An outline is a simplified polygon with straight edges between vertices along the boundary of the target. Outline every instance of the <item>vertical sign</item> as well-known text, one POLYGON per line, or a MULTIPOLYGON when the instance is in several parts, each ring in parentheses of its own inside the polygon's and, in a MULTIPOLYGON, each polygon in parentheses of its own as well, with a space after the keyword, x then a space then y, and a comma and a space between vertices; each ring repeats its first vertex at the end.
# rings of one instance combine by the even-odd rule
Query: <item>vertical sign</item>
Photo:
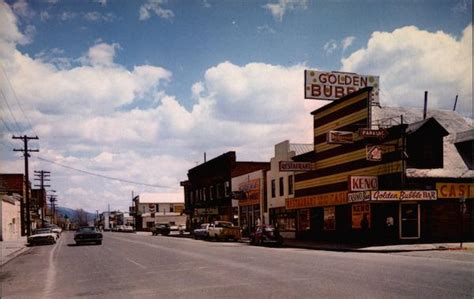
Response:
POLYGON ((352 228, 355 229, 361 229, 362 227, 362 223, 365 217, 368 223, 368 227, 369 229, 371 225, 370 221, 371 217, 370 218, 371 214, 370 204, 368 203, 358 203, 352 205, 352 228))

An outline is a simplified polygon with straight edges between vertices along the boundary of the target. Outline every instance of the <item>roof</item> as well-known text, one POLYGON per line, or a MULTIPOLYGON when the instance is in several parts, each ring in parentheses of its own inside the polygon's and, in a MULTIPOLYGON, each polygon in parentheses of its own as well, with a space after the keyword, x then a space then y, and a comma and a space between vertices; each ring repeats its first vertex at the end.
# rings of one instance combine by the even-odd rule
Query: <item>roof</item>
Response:
POLYGON ((302 144, 290 143, 290 151, 294 151, 296 156, 309 152, 314 150, 314 145, 312 144, 302 144))
POLYGON ((182 192, 180 193, 141 193, 139 196, 139 203, 183 203, 184 205, 184 196, 182 192))
MULTIPOLYGON (((456 138, 457 134, 468 131, 473 130, 473 119, 464 117, 454 111, 437 109, 432 109, 427 111, 427 118, 433 118, 450 134, 443 138, 443 153, 444 167, 435 169, 419 169, 411 168, 407 169, 407 176, 412 178, 423 177, 456 178, 470 178, 474 177, 474 171, 469 169, 462 158, 455 146, 456 138)), ((423 108, 393 107, 380 107, 374 106, 372 109, 372 123, 380 127, 382 127, 400 124, 400 115, 403 115, 403 122, 411 125, 413 130, 418 125, 423 125, 428 119, 423 122, 423 108)))
POLYGON ((461 132, 457 132, 456 134, 455 141, 453 142, 457 143, 461 143, 466 141, 470 141, 474 140, 474 129, 472 129, 467 131, 461 132))
POLYGON ((432 117, 413 123, 409 124, 405 132, 409 135, 416 132, 421 129, 426 127, 431 126, 431 128, 435 128, 437 130, 441 133, 443 137, 449 135, 449 131, 448 133, 444 128, 434 117, 432 117))

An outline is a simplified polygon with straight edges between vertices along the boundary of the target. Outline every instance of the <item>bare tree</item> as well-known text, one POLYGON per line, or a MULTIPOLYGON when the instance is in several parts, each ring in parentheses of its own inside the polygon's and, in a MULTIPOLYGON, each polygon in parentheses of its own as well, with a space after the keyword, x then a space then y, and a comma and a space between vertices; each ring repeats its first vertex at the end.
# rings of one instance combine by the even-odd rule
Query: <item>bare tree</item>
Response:
POLYGON ((78 226, 87 226, 88 224, 88 217, 87 212, 82 209, 76 209, 75 213, 74 222, 76 222, 78 226))

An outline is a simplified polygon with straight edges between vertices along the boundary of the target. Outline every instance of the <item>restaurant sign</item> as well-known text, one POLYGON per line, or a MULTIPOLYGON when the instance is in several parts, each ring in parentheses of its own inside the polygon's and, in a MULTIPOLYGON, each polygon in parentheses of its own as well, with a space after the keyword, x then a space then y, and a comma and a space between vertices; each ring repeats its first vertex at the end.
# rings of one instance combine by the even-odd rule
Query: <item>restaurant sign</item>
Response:
POLYGON ((379 146, 366 146, 366 160, 371 161, 381 161, 382 159, 382 148, 379 146))
POLYGON ((284 161, 280 161, 279 164, 279 171, 282 172, 301 171, 309 171, 313 170, 313 167, 311 162, 302 162, 284 161))
POLYGON ((329 131, 327 134, 327 143, 334 144, 349 144, 354 142, 353 137, 353 132, 347 131, 329 131))
POLYGON ((354 92, 362 88, 369 87, 373 87, 371 97, 374 102, 379 102, 379 76, 363 75, 353 73, 320 71, 310 70, 305 70, 305 99, 330 100, 335 100, 354 92))
POLYGON ((437 190, 396 190, 394 191, 371 191, 371 201, 406 201, 427 200, 437 200, 437 190))
POLYGON ((458 199, 461 198, 473 198, 474 196, 474 184, 472 183, 436 183, 436 188, 438 193, 438 197, 441 198, 454 198, 458 199))
POLYGON ((336 192, 307 196, 295 198, 286 198, 285 205, 286 209, 298 209, 305 208, 326 206, 346 204, 347 202, 347 194, 346 190, 341 192, 336 192))

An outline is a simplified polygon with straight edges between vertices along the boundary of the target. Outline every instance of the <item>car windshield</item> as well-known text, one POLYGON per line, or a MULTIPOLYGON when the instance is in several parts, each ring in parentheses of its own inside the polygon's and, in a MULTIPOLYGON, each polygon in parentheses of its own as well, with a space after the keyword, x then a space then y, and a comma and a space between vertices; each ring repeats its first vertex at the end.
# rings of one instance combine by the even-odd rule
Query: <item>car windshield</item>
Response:
POLYGON ((202 224, 201 227, 203 229, 207 229, 209 225, 210 224, 202 224))
POLYGON ((49 233, 52 231, 48 228, 43 228, 45 229, 37 229, 33 231, 33 235, 40 234, 49 233))
POLYGON ((215 225, 218 227, 231 227, 232 225, 232 223, 228 222, 220 222, 215 225))
POLYGON ((264 230, 268 232, 271 232, 275 230, 275 228, 273 227, 265 227, 264 230))

